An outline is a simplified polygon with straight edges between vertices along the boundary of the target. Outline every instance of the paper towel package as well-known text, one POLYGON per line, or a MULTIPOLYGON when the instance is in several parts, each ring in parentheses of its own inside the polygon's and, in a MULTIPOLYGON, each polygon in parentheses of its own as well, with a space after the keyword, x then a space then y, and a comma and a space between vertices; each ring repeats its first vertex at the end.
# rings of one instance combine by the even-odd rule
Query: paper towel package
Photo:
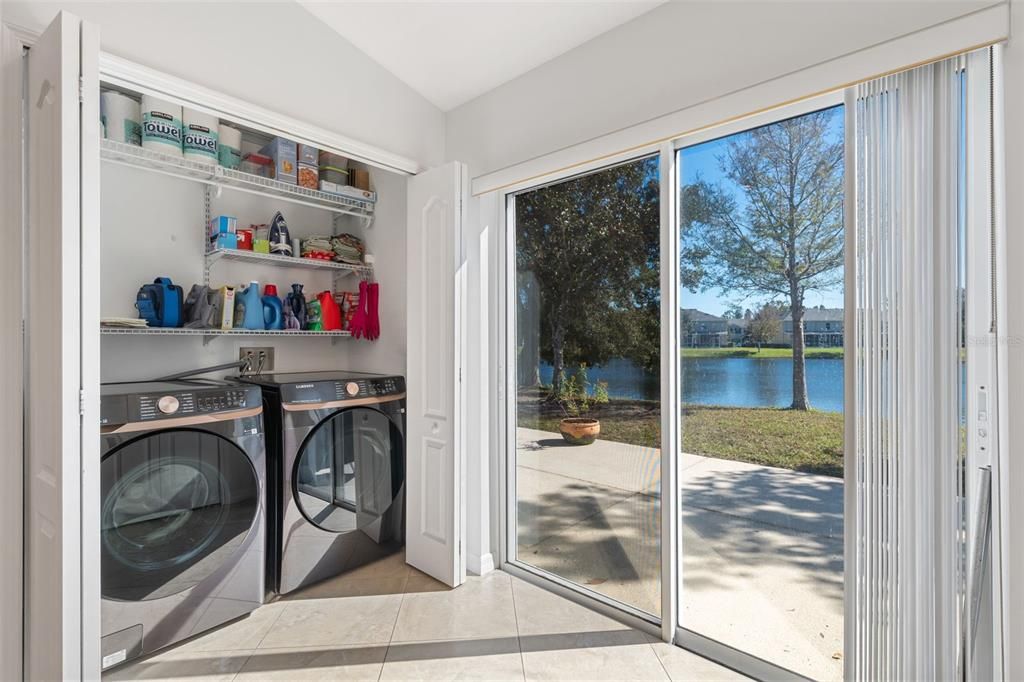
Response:
POLYGON ((238 169, 242 156, 242 132, 236 128, 221 123, 219 127, 218 152, 220 165, 227 168, 238 169))
POLYGON ((100 98, 101 121, 104 127, 106 138, 119 142, 138 146, 142 144, 140 105, 136 100, 117 92, 109 91, 103 91, 100 98))
POLYGON ((183 112, 183 154, 186 159, 212 164, 218 164, 218 153, 219 119, 215 116, 191 109, 185 108, 183 112))
POLYGON ((153 151, 174 156, 182 156, 182 127, 181 123, 182 107, 149 95, 142 95, 142 146, 153 151))

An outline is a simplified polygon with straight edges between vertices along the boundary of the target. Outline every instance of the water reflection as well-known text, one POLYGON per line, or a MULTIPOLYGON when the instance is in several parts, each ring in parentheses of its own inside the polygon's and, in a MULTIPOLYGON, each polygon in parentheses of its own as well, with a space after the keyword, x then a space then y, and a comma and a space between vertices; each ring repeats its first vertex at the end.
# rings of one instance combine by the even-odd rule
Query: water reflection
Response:
MULTIPOLYGON (((734 358, 685 358, 681 360, 682 378, 682 399, 684 403, 747 407, 788 407, 792 401, 792 359, 734 358)), ((607 381, 609 395, 614 398, 658 400, 660 388, 657 372, 648 372, 628 359, 615 359, 602 366, 591 367, 588 371, 590 381, 607 381)), ((825 359, 815 358, 806 360, 806 371, 809 399, 814 410, 843 412, 843 359, 825 359)), ((551 383, 552 367, 545 363, 540 371, 542 383, 551 383)))

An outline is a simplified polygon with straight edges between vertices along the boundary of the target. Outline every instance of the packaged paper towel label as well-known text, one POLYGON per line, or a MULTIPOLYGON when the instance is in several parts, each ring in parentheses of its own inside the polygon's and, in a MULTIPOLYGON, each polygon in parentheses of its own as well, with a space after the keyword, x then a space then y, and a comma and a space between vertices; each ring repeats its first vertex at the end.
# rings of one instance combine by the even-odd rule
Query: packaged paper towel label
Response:
POLYGON ((100 103, 101 119, 105 138, 126 144, 141 145, 142 139, 140 120, 140 107, 138 102, 131 98, 116 92, 106 91, 101 93, 100 103))
POLYGON ((183 124, 184 128, 183 147, 184 156, 188 159, 214 164, 218 162, 218 131, 219 121, 216 117, 201 112, 185 108, 183 114, 183 124))
POLYGON ((142 102, 142 141, 143 147, 161 153, 180 156, 182 152, 182 140, 181 107, 148 95, 143 95, 142 102))

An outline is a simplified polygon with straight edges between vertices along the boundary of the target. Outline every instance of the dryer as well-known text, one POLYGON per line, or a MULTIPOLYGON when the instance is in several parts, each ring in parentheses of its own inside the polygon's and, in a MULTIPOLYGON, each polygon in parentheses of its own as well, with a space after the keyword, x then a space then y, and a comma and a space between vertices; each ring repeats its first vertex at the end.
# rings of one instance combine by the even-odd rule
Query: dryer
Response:
POLYGON ((261 392, 256 387, 209 381, 104 384, 101 394, 101 604, 102 664, 104 669, 152 652, 249 613, 263 603, 265 575, 265 507, 263 502, 265 458, 261 392))
POLYGON ((268 438, 268 591, 282 595, 339 574, 399 550, 404 540, 405 418, 405 382, 403 377, 350 372, 272 373, 238 378, 263 388, 268 438))

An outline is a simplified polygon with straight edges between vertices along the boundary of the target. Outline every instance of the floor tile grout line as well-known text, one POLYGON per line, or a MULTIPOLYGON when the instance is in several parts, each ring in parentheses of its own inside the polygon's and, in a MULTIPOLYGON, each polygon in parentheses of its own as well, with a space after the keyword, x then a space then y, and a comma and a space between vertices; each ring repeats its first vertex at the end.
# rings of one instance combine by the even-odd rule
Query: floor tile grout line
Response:
MULTIPOLYGON (((648 645, 650 648, 652 653, 658 661, 661 667, 665 674, 666 678, 669 682, 673 682, 674 679, 671 675, 667 669, 664 662, 661 657, 657 652, 654 647, 657 642, 649 642, 648 645)), ((670 646, 675 646, 674 644, 670 644, 670 646)))
POLYGON ((397 626, 397 624, 401 614, 401 610, 404 605, 404 601, 411 573, 407 571, 403 585, 399 608, 396 613, 395 620, 393 624, 392 631, 385 649, 384 655, 378 675, 378 682, 382 679, 383 671, 386 664, 397 626))
MULTIPOLYGON (((270 624, 267 629, 260 638, 254 650, 258 650, 283 614, 286 609, 290 606, 290 603, 284 602, 277 615, 270 624)), ((272 604, 281 602, 273 602, 270 604, 266 604, 263 606, 269 606, 272 604)))
POLYGON ((509 586, 512 602, 514 619, 516 627, 516 631, 517 645, 519 649, 521 666, 524 682, 526 681, 526 673, 525 658, 522 650, 521 635, 518 619, 518 614, 515 596, 515 581, 510 578, 509 586))

